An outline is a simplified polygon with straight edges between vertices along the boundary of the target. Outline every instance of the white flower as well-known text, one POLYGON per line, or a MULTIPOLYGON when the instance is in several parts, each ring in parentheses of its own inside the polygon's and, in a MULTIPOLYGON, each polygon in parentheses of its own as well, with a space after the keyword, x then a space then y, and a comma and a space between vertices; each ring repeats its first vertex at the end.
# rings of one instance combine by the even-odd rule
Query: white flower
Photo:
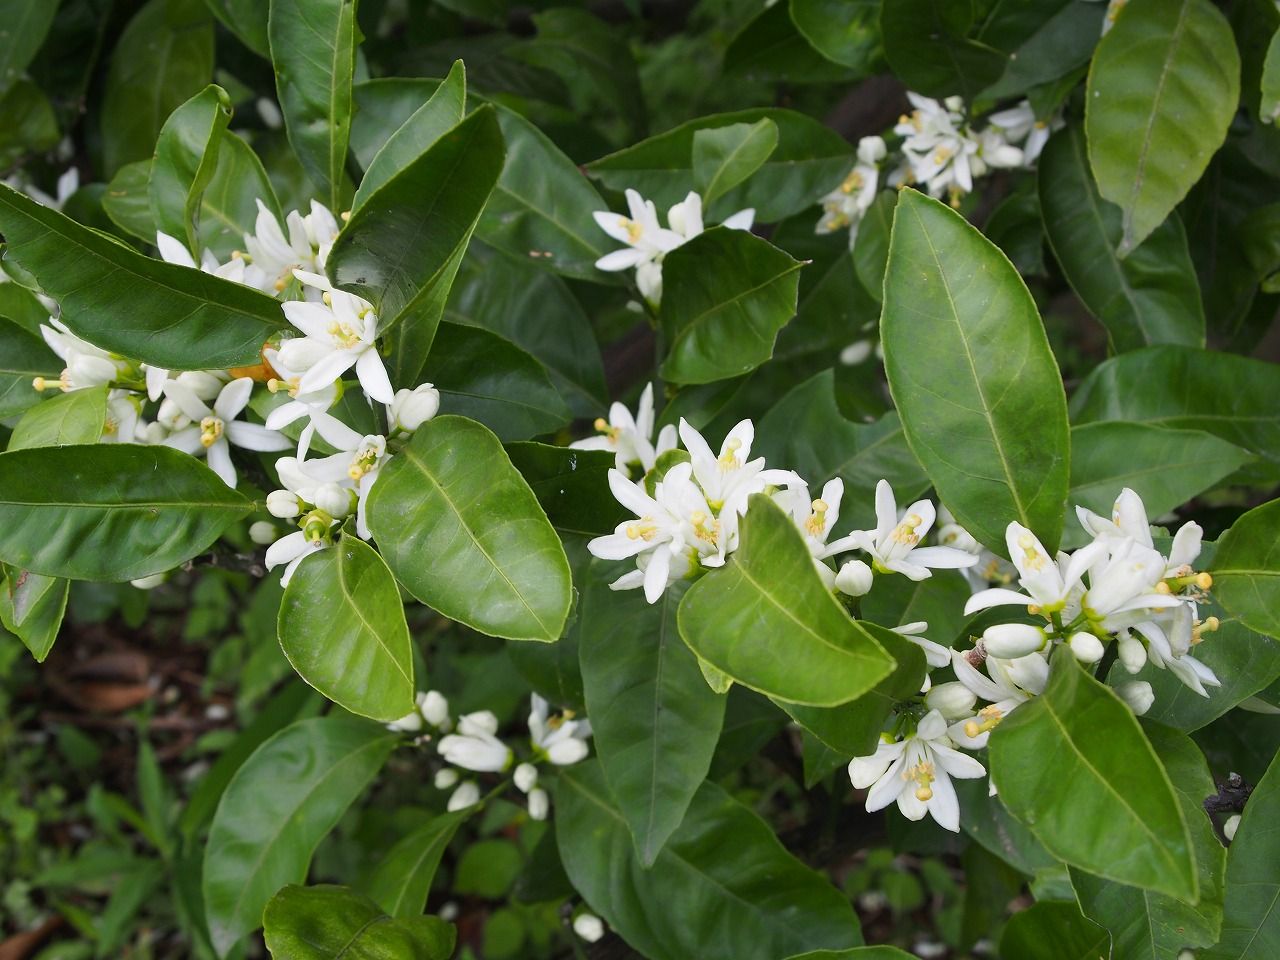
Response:
POLYGON ((1056 562, 1034 534, 1020 523, 1012 522, 1006 528, 1006 541, 1010 556, 1020 576, 1018 582, 1025 593, 1003 588, 994 588, 974 594, 965 605, 965 615, 994 606, 1010 604, 1037 607, 1045 616, 1075 607, 1082 592, 1081 579, 1091 563, 1105 552, 1105 544, 1094 543, 1077 551, 1069 558, 1062 553, 1056 562))
POLYGON ((1217 618, 1210 618, 1202 624, 1196 620, 1194 604, 1184 602, 1169 610, 1162 611, 1151 619, 1137 623, 1133 627, 1147 642, 1147 659, 1158 668, 1168 669, 1189 688, 1204 697, 1210 696, 1204 686, 1220 686, 1220 682, 1213 670, 1190 654, 1189 650, 1200 640, 1201 632, 1217 629, 1217 618))
POLYGON ((604 936, 605 930, 603 922, 600 918, 592 914, 584 912, 574 918, 573 923, 574 932, 583 940, 590 943, 596 942, 604 936))
POLYGON ((290 301, 282 305, 286 318, 303 333, 303 337, 284 341, 279 348, 279 358, 286 369, 303 371, 297 386, 298 394, 311 394, 335 383, 353 366, 364 392, 373 400, 383 403, 392 403, 394 393, 376 345, 379 321, 370 303, 351 294, 333 288, 324 276, 296 270, 294 275, 307 286, 323 293, 322 302, 290 301))
POLYGON ((291 444, 284 436, 263 426, 236 420, 246 408, 254 383, 246 376, 232 381, 222 388, 210 407, 192 390, 177 380, 167 381, 164 386, 166 397, 172 400, 193 424, 167 437, 164 444, 194 455, 203 450, 209 467, 231 487, 236 487, 237 478, 230 454, 229 443, 248 450, 267 452, 285 449, 291 444))
POLYGON ((244 240, 251 270, 246 271, 246 282, 266 292, 274 294, 284 291, 296 269, 312 273, 322 271, 329 250, 339 231, 338 222, 327 208, 313 200, 310 214, 306 216, 295 210, 287 215, 288 239, 281 229, 279 223, 260 198, 254 234, 246 234, 244 240))
POLYGON ((833 585, 840 592, 853 597, 860 597, 869 592, 873 584, 874 575, 872 569, 864 562, 856 559, 845 562, 840 568, 835 577, 833 585))
POLYGON ((447 699, 437 691, 431 690, 418 694, 418 705, 427 723, 437 728, 447 732, 452 726, 449 714, 449 707, 447 699))
POLYGON ((882 479, 877 485, 875 497, 877 525, 872 531, 855 531, 828 547, 833 553, 856 547, 865 551, 873 558, 873 568, 880 573, 902 573, 914 582, 931 577, 931 569, 951 569, 971 566, 977 562, 977 557, 958 549, 941 546, 921 547, 917 546, 928 533, 935 519, 935 508, 930 501, 922 499, 911 504, 900 516, 890 483, 882 479))
POLYGON ((315 433, 319 432, 330 445, 341 446, 346 426, 327 412, 339 398, 340 382, 332 382, 312 392, 302 393, 300 387, 303 371, 288 368, 278 349, 268 348, 262 354, 277 376, 267 381, 268 390, 273 393, 285 392, 290 399, 269 412, 265 420, 268 429, 281 430, 305 416, 309 421, 299 437, 299 457, 305 458, 315 433))
POLYGON ((108 398, 101 442, 132 443, 137 442, 140 428, 140 402, 131 391, 124 390, 110 390, 108 398))
POLYGON ((1143 681, 1129 681, 1118 685, 1115 689, 1117 693, 1133 711, 1136 715, 1141 716, 1149 711, 1155 700, 1154 693, 1150 683, 1143 681))
POLYGON ((970 658, 985 656, 980 649, 966 653, 952 651, 952 663, 958 681, 989 705, 967 720, 951 726, 949 733, 956 742, 969 749, 979 749, 986 746, 989 733, 1001 720, 1019 706, 1044 690, 1049 674, 1048 661, 1039 652, 1011 660, 986 655, 983 663, 987 675, 978 671, 970 658))
POLYGON ((928 623, 924 621, 916 621, 892 628, 893 632, 897 633, 921 648, 924 652, 926 661, 931 668, 937 668, 945 666, 951 662, 951 649, 927 638, 923 634, 928 628, 928 623))
POLYGON ((544 756, 553 764, 560 766, 572 765, 585 758, 589 752, 585 740, 591 736, 590 721, 574 719, 570 711, 552 718, 548 716, 549 706, 546 700, 536 693, 531 696, 531 710, 528 721, 531 742, 536 754, 544 756))
POLYGON ((453 812, 465 809, 478 803, 481 797, 479 788, 475 781, 464 781, 457 788, 450 797, 447 803, 447 812, 453 812))
POLYGON ((893 131, 904 138, 902 149, 912 180, 925 185, 930 195, 937 197, 949 194, 955 199, 973 189, 972 160, 980 145, 965 133, 962 100, 954 96, 941 103, 911 92, 906 95, 915 109, 910 115, 901 117, 893 131))
POLYGON ((1029 101, 1025 99, 1013 107, 992 114, 987 118, 990 125, 1000 129, 1010 142, 1021 142, 1023 163, 1029 167, 1034 165, 1053 131, 1061 128, 1065 123, 1060 113, 1048 121, 1038 119, 1029 101))
POLYGON ((978 177, 985 175, 991 168, 1000 169, 1010 169, 1024 166, 1024 152, 1008 142, 1002 130, 993 126, 989 126, 975 134, 970 131, 970 135, 976 142, 978 146, 970 162, 973 176, 978 177))
POLYGON ((268 494, 266 500, 266 506, 269 513, 280 519, 292 519, 298 517, 302 511, 302 504, 297 494, 289 490, 275 490, 268 494))
POLYGON ((477 772, 502 772, 510 763, 513 753, 496 735, 498 724, 496 716, 489 711, 481 711, 461 716, 458 720, 457 732, 443 737, 438 744, 438 751, 450 764, 477 772))
POLYGON ((937 710, 932 710, 920 720, 915 732, 899 742, 883 740, 873 755, 852 760, 849 765, 849 775, 854 788, 867 789, 866 808, 869 812, 877 811, 896 801, 902 814, 912 820, 921 820, 927 812, 945 829, 955 832, 959 831, 959 805, 950 777, 969 779, 983 777, 987 771, 979 762, 955 749, 947 733, 947 722, 937 710))
POLYGON ((593 424, 599 435, 571 443, 571 449, 604 450, 615 452, 615 467, 626 474, 631 463, 639 463, 643 473, 654 467, 657 457, 663 453, 676 447, 676 428, 672 425, 665 426, 658 434, 656 444, 652 441, 655 418, 653 384, 649 383, 643 391, 634 417, 623 403, 615 402, 610 407, 608 420, 599 417, 593 424))
POLYGON ((339 448, 339 452, 324 458, 296 461, 297 472, 317 485, 307 499, 314 503, 321 484, 336 484, 355 490, 356 502, 357 535, 366 540, 371 534, 366 523, 366 509, 368 496, 382 468, 390 458, 387 452, 385 438, 379 435, 360 435, 335 418, 328 417, 329 423, 320 428, 328 440, 339 448))
MULTIPOLYGON (((1140 546, 1151 550, 1155 549, 1144 503, 1139 495, 1130 488, 1124 488, 1114 503, 1110 519, 1104 518, 1081 506, 1076 507, 1077 518, 1085 530, 1096 539, 1109 541, 1132 540, 1140 546)), ((1174 536, 1169 555, 1165 560, 1162 578, 1188 577, 1193 573, 1192 566, 1201 552, 1203 529, 1193 521, 1182 525, 1174 536)))
MULTIPOLYGON (((1163 577, 1166 561, 1158 552, 1127 538, 1122 540, 1097 540, 1092 546, 1102 545, 1107 549, 1100 555, 1096 555, 1088 570, 1089 586, 1080 600, 1081 608, 1092 625, 1102 630, 1111 632, 1149 620, 1156 610, 1184 606, 1188 602, 1156 589, 1163 577)), ((1073 560, 1089 549, 1078 550, 1073 560)))
MULTIPOLYGON (((885 143, 879 135, 860 139, 857 152, 858 162, 840 185, 822 198, 820 202, 824 211, 815 228, 817 234, 826 234, 848 227, 850 247, 854 243, 860 223, 876 197, 879 184, 879 165, 886 155, 885 143)), ((841 362, 856 363, 862 360, 845 360, 843 353, 841 362)), ((867 355, 871 352, 868 342, 867 355)))
POLYGON ((1043 628, 1025 623, 1006 623, 987 627, 984 631, 982 638, 986 650, 993 657, 1004 659, 1012 659, 1022 657, 1045 649, 1048 642, 1048 636, 1043 628))
POLYGON ((431 419, 438 413, 440 405, 440 393, 431 383, 425 383, 411 390, 405 388, 397 391, 387 409, 388 415, 388 432, 394 436, 407 436, 412 434, 424 423, 431 419))
POLYGON ((538 770, 532 763, 522 762, 514 769, 513 780, 515 785, 519 791, 526 794, 535 787, 538 781, 538 770))
POLYGON ((454 787, 460 781, 460 773, 456 768, 450 767, 444 767, 437 771, 433 779, 433 784, 436 789, 445 790, 454 787))
MULTIPOLYGON (((960 681, 952 681, 933 686, 925 696, 926 706, 941 713, 948 721, 971 716, 977 699, 976 694, 960 681)), ((950 662, 949 655, 946 662, 950 662)))
POLYGON ((157 231, 156 244, 162 258, 166 262, 183 266, 239 283, 245 284, 246 265, 242 257, 234 257, 225 264, 219 262, 212 252, 207 249, 202 252, 199 264, 183 242, 162 231, 157 231))
MULTIPOLYGON (((764 458, 748 461, 754 437, 754 427, 749 418, 741 421, 727 433, 717 456, 700 433, 681 417, 679 424, 679 435, 690 455, 694 475, 711 510, 724 521, 730 513, 745 514, 750 494, 762 492, 768 485, 803 485, 803 481, 792 471, 766 469, 764 458)), ((833 493, 838 509, 839 494, 833 493)))
POLYGON ((38 391, 56 387, 64 392, 109 384, 122 379, 133 379, 135 375, 131 364, 122 358, 99 348, 78 337, 60 320, 50 317, 49 323, 41 325, 40 331, 47 345, 66 364, 57 382, 50 382, 41 377, 33 379, 33 387, 38 391))
POLYGON ((285 567, 281 580, 282 586, 287 586, 298 566, 308 556, 331 545, 331 535, 337 521, 318 512, 306 515, 300 522, 302 529, 283 536, 269 547, 265 556, 265 566, 269 571, 284 563, 285 567))

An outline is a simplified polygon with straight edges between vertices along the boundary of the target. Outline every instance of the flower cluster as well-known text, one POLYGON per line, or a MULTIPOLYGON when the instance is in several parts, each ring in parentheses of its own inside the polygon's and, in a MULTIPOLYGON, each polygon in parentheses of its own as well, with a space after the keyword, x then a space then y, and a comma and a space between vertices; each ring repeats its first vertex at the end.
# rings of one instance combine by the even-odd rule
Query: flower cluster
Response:
POLYGON ((552 716, 547 701, 536 693, 531 696, 531 707, 528 719, 528 758, 517 762, 515 751, 498 736, 499 721, 492 711, 476 711, 451 719, 447 699, 436 690, 418 694, 415 711, 387 726, 397 731, 418 734, 429 728, 441 735, 436 749, 446 764, 434 775, 435 788, 452 790, 447 806, 448 811, 462 810, 481 801, 479 782, 467 774, 512 772, 512 780, 518 790, 526 795, 528 812, 534 820, 545 820, 549 811, 549 795, 539 785, 538 764, 546 762, 554 766, 570 766, 586 758, 591 731, 590 722, 568 711, 552 716))
POLYGON ((884 140, 879 135, 861 138, 857 150, 857 163, 839 186, 821 199, 823 213, 816 226, 817 234, 826 234, 848 228, 851 248, 856 238, 859 225, 877 196, 880 183, 880 166, 887 152, 884 140))

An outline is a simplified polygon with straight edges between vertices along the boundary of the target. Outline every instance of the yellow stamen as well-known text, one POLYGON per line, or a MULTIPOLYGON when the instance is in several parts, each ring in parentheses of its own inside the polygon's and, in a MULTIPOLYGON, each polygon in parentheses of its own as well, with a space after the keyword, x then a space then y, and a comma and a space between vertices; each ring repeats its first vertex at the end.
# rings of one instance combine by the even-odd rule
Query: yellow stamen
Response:
POLYGON ((627 525, 625 532, 628 537, 633 540, 637 539, 641 539, 647 542, 651 540, 656 535, 657 527, 651 517, 646 516, 641 518, 637 521, 627 525))
POLYGON ((916 514, 907 514, 894 529, 890 535, 892 540, 896 542, 913 546, 920 542, 920 537, 915 531, 923 522, 923 518, 916 514))
POLYGON ((627 233, 630 242, 633 244, 639 241, 643 234, 643 228, 641 224, 635 221, 623 218, 622 224, 627 233))
POLYGON ((812 503, 812 513, 806 522, 805 526, 809 533, 815 536, 820 536, 826 528, 826 514, 829 508, 827 504, 821 499, 814 499, 812 503))
POLYGON ((207 416, 201 420, 200 425, 201 433, 200 442, 206 449, 212 446, 224 434, 224 422, 216 416, 207 416))
POLYGON ((1044 568, 1047 559, 1040 551, 1034 537, 1029 534, 1022 534, 1018 540, 1018 546, 1023 550, 1025 566, 1032 570, 1038 571, 1044 568))
POLYGON ((1207 590, 1211 588, 1213 583, 1213 579, 1210 573, 1206 572, 1201 572, 1196 577, 1195 582, 1196 586, 1203 590, 1207 590))
POLYGON ((905 780, 914 781, 917 785, 915 795, 918 800, 925 802, 932 798, 933 792, 930 785, 936 778, 933 764, 926 761, 921 761, 913 767, 903 771, 902 775, 905 780))
POLYGON ((1155 587, 1155 592, 1164 595, 1169 595, 1173 592, 1168 583, 1164 581, 1159 581, 1155 587))
POLYGON ((722 469, 729 470, 736 469, 741 465, 736 452, 741 448, 742 444, 741 440, 737 438, 731 438, 725 441, 722 455, 719 459, 719 463, 722 469))
POLYGON ((966 735, 971 738, 977 738, 980 734, 990 731, 1002 721, 1002 713, 998 707, 992 705, 982 709, 977 716, 982 720, 975 718, 966 722, 963 729, 966 735))

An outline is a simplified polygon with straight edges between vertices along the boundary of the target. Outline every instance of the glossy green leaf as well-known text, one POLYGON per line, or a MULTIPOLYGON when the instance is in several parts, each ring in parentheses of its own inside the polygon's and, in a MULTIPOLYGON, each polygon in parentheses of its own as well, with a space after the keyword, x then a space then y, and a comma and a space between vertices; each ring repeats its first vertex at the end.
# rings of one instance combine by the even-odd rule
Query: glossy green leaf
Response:
POLYGON ((1280 640, 1280 500, 1273 500, 1240 516, 1219 542, 1212 568, 1214 597, 1230 612, 1256 631, 1280 640))
POLYGON ((308 176, 334 211, 343 210, 345 198, 350 196, 344 170, 348 149, 353 102, 352 87, 359 33, 356 23, 356 0, 270 0, 268 35, 279 100, 289 141, 308 176))
POLYGON ((109 388, 105 385, 55 395, 28 409, 15 426, 7 449, 14 450, 83 444, 96 444, 102 439, 106 423, 109 388))
POLYGON ((563 535, 598 536, 610 533, 631 516, 613 497, 608 487, 608 472, 615 467, 616 459, 612 451, 582 450, 531 442, 508 443, 505 448, 512 463, 525 479, 554 528, 563 535))
POLYGON ((626 821, 613 801, 599 765, 593 761, 562 770, 556 789, 556 832, 562 861, 572 882, 593 909, 634 948, 653 960, 679 960, 716 954, 742 960, 773 960, 807 950, 850 947, 861 942, 858 923, 846 897, 784 850, 771 828, 713 783, 704 783, 695 795, 685 819, 648 869, 638 860, 626 821))
POLYGON ((9 168, 20 162, 27 154, 51 151, 58 143, 60 136, 57 118, 49 98, 31 81, 21 78, 0 93, 0 115, 5 116, 5 123, 0 129, 0 162, 9 168))
POLYGON ((432 94, 382 145, 368 166, 353 199, 353 209, 358 209, 379 188, 408 166, 463 119, 467 93, 465 69, 461 60, 455 61, 448 75, 432 94))
POLYGON ((434 144, 391 178, 356 210, 334 243, 327 262, 328 275, 338 286, 356 293, 373 303, 384 325, 406 320, 419 308, 434 303, 438 285, 451 283, 459 250, 465 246, 503 166, 502 136, 492 108, 481 108, 439 138, 434 144))
POLYGON ((414 596, 442 614, 482 632, 511 639, 554 641, 562 635, 571 599, 570 573, 563 547, 526 482, 512 466, 495 435, 481 425, 458 416, 439 416, 420 427, 407 447, 383 469, 368 501, 368 521, 384 557, 398 579, 414 596))
POLYGON ((787 960, 913 960, 914 955, 905 952, 895 947, 887 946, 870 946, 839 950, 825 950, 813 951, 787 958, 787 960))
POLYGON ((678 623, 681 635, 699 657, 745 686, 781 700, 812 706, 834 706, 855 699, 893 672, 894 661, 864 628, 852 620, 818 576, 809 552, 791 519, 767 497, 755 494, 740 525, 740 546, 724 568, 708 573, 689 590, 679 608, 678 623), (788 656, 779 659, 778 649, 785 648, 788 656))
POLYGON ((203 894, 210 934, 219 956, 226 956, 238 941, 261 925, 264 908, 282 886, 303 881, 314 849, 379 771, 397 741, 396 735, 370 722, 340 715, 298 721, 264 742, 237 771, 222 796, 209 833, 203 871, 203 894))
POLYGON ((1023 281, 1002 253, 950 208, 915 191, 902 191, 897 204, 885 281, 885 297, 881 328, 889 384, 910 445, 944 501, 964 527, 985 545, 1003 553, 1007 523, 1017 521, 1033 530, 1051 550, 1061 536, 1068 483, 1069 444, 1065 397, 1060 375, 1034 303, 1023 281))
POLYGON ((434 816, 420 827, 401 838, 382 859, 370 877, 367 887, 368 895, 391 916, 405 918, 419 916, 423 913, 434 877, 444 853, 457 830, 477 809, 473 807, 434 816))
POLYGON ((291 884, 280 890, 266 906, 263 918, 265 942, 274 960, 447 960, 453 953, 457 933, 452 925, 436 917, 420 916, 398 919, 388 916, 369 898, 346 887, 329 885, 303 886, 291 884))
POLYGON ((125 164, 152 156, 157 137, 170 114, 212 80, 214 61, 214 22, 202 0, 150 0, 130 21, 112 53, 101 111, 103 161, 106 173, 111 176, 125 164))
POLYGON ((826 84, 851 83, 866 71, 866 63, 858 72, 818 55, 816 49, 798 29, 790 13, 789 3, 762 6, 733 36, 724 52, 723 71, 726 80, 767 81, 789 87, 804 84, 826 84))
POLYGON ((258 362, 261 345, 285 323, 277 301, 246 287, 193 269, 154 260, 83 226, 5 186, 0 186, 0 229, 7 241, 6 254, 35 276, 47 293, 60 303, 62 321, 76 333, 96 345, 157 366, 174 369, 211 369, 258 362))
POLYGON ((220 259, 225 260, 244 247, 244 236, 256 232, 257 201, 261 200, 272 214, 281 219, 276 195, 260 159, 246 142, 230 131, 224 131, 220 137, 216 168, 212 179, 202 194, 199 209, 200 246, 211 251, 220 259))
POLYGON ((1211 433, 1240 447, 1271 459, 1280 458, 1280 368, 1273 364, 1237 355, 1170 346, 1154 347, 1113 358, 1096 367, 1078 387, 1070 402, 1073 422, 1125 420, 1173 428, 1196 429, 1211 433), (1133 389, 1132 384, 1142 384, 1142 389, 1133 389))
POLYGON ((441 408, 447 413, 463 415, 486 424, 502 441, 523 440, 559 429, 571 419, 571 413, 543 366, 516 345, 484 329, 443 322, 435 335, 432 351, 423 368, 422 379, 435 385, 441 395, 441 408))
POLYGON ((108 185, 101 201, 103 210, 115 225, 136 238, 150 244, 155 242, 156 226, 151 210, 149 191, 150 174, 152 160, 148 159, 126 164, 119 169, 108 185))
POLYGON ((796 313, 801 262, 747 231, 714 227, 666 256, 663 266, 663 289, 660 320, 671 346, 661 369, 663 377, 677 383, 707 383, 748 373, 770 358, 778 332, 796 313))
POLYGON ((0 582, 0 622, 6 630, 19 637, 37 662, 43 662, 55 642, 66 609, 70 582, 62 578, 48 577, 13 567, 5 567, 0 582))
POLYGON ((0 283, 0 317, 9 321, 36 338, 41 338, 41 327, 49 320, 49 312, 32 291, 15 283, 0 283))
POLYGON ((1201 751, 1189 738, 1154 724, 1144 728, 1168 774, 1191 831, 1199 879, 1200 899, 1193 907, 1165 895, 1100 879, 1073 868, 1070 875, 1083 913, 1112 933, 1113 956, 1133 960, 1160 960, 1176 956, 1183 948, 1212 946, 1218 937, 1223 911, 1222 893, 1225 853, 1202 806, 1204 799, 1218 792, 1201 751))
POLYGON ((650 866, 683 819, 695 793, 707 775, 723 722, 726 698, 712 691, 703 677, 696 658, 680 638, 676 622, 677 610, 685 592, 681 584, 670 585, 656 604, 648 604, 641 591, 614 592, 607 585, 617 575, 612 564, 595 563, 589 567, 578 616, 578 634, 587 712, 591 718, 594 746, 617 809, 626 821, 642 865, 650 866))
POLYGON ((4 34, 0 38, 0 90, 4 90, 21 76, 39 51, 58 10, 60 0, 4 0, 0 5, 0 22, 5 24, 4 34))
POLYGON ((790 0, 789 11, 792 21, 811 46, 832 62, 870 73, 880 53, 879 0, 790 0))
POLYGON ((1044 693, 1008 716, 993 732, 989 743, 991 776, 1007 809, 1027 825, 1053 855, 1073 866, 1102 877, 1193 902, 1200 893, 1188 825, 1167 774, 1127 704, 1083 670, 1065 645, 1054 653, 1049 683, 1044 693), (1054 757, 1052 765, 1043 763, 1044 757, 1054 757))
POLYGON ((861 221, 852 251, 857 276, 869 294, 878 302, 882 302, 884 282, 893 218, 898 196, 896 192, 882 191, 873 202, 861 221))
POLYGON ((1084 917, 1076 903, 1044 901, 1015 914, 1006 926, 1000 940, 1000 956, 1028 960, 1108 960, 1112 955, 1111 938, 1107 930, 1084 917))
POLYGON ((723 127, 696 131, 693 137, 692 160, 695 188, 700 194, 704 205, 709 206, 717 199, 746 180, 760 168, 778 145, 778 127, 772 120, 766 117, 753 124, 733 124, 723 127))
POLYGON ((1265 960, 1280 953, 1280 879, 1275 866, 1280 859, 1280 760, 1273 759, 1245 805, 1242 817, 1227 856, 1224 916, 1220 940, 1216 946, 1202 954, 1207 960, 1265 960))
POLYGON ((1261 97, 1258 112, 1261 119, 1274 123, 1280 115, 1280 30, 1278 30, 1268 45, 1261 78, 1261 97))
POLYGON ((38 376, 54 382, 58 380, 62 363, 40 338, 17 324, 0 316, 0 419, 11 417, 28 409, 42 399, 42 395, 33 388, 33 380, 38 376))
POLYGON ((278 630, 282 650, 300 676, 316 689, 352 713, 389 723, 413 712, 415 688, 411 641, 397 586, 389 569, 375 550, 356 537, 343 533, 333 549, 321 550, 306 558, 291 578, 280 607, 278 630))
POLYGON ((125 581, 167 571, 208 547, 224 530, 250 512, 253 504, 195 459, 169 448, 119 444, 40 448, 0 453, 0 561, 46 575, 90 580, 125 581))
POLYGON ((1239 102, 1240 60, 1228 21, 1209 0, 1133 0, 1098 46, 1089 72, 1085 123, 1090 164, 1101 196, 1121 207, 1123 235, 1117 252, 1126 257, 1161 224, 1203 173, 1212 155, 1222 144, 1239 102))
POLYGON ((969 36, 975 17, 974 4, 942 0, 884 0, 881 13, 881 29, 886 57, 895 74, 912 90, 929 97, 941 98, 956 94, 971 102, 979 92, 999 79, 1005 70, 1007 59, 1002 51, 969 36))
POLYGON ((1074 0, 1032 0, 1028 2, 1000 5, 994 8, 979 35, 981 41, 995 46, 1009 54, 1006 67, 999 80, 982 93, 983 98, 995 100, 1027 93, 1038 113, 1042 111, 1036 94, 1045 95, 1064 82, 1074 88, 1080 77, 1075 73, 1088 63, 1100 38, 1107 13, 1107 8, 1091 3, 1079 3, 1074 0))
POLYGON ((1121 209, 1101 198, 1090 174, 1083 129, 1076 124, 1052 136, 1040 159, 1039 188, 1045 231, 1063 272, 1089 310, 1106 328, 1117 353, 1161 342, 1203 347, 1205 319, 1198 285, 1180 218, 1171 215, 1123 260, 1115 252, 1122 235, 1121 209))
POLYGON ((231 118, 231 103, 226 91, 215 84, 211 84, 173 112, 160 132, 150 172, 149 187, 152 216, 160 230, 184 242, 189 250, 199 253, 199 217, 201 197, 216 172, 221 137, 231 118))
POLYGON ((852 162, 852 148, 841 137, 807 116, 783 109, 755 109, 702 117, 586 165, 588 174, 610 189, 620 191, 632 187, 662 210, 683 199, 690 188, 693 140, 696 131, 740 123, 755 123, 766 117, 774 122, 778 130, 778 146, 750 180, 721 198, 712 212, 712 222, 746 206, 754 208, 759 222, 773 222, 810 206, 842 180, 852 162))
POLYGON ((216 17, 249 49, 265 58, 270 56, 268 30, 269 0, 205 0, 206 4, 216 17))

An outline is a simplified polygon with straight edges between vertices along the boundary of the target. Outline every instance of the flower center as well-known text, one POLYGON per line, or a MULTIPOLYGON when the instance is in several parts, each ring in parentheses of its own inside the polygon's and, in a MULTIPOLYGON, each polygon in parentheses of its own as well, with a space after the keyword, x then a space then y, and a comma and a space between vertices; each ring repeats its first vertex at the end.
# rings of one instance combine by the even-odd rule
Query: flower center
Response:
POLYGON ((349 478, 357 482, 374 470, 379 458, 379 453, 372 445, 360 447, 354 456, 348 471, 349 478))
POLYGON ((971 738, 975 738, 981 734, 990 731, 1002 721, 1002 713, 996 705, 991 705, 982 709, 976 717, 966 722, 963 729, 966 735, 971 738))
POLYGON ((612 444, 617 445, 621 431, 620 428, 611 426, 604 418, 597 418, 593 425, 595 430, 606 437, 612 444))
POLYGON ((625 529, 626 535, 633 540, 639 539, 650 542, 657 533, 657 526, 653 521, 652 517, 646 516, 633 523, 627 525, 625 529))
POLYGON ((335 321, 327 328, 327 333, 346 348, 353 348, 361 342, 360 332, 346 322, 335 321))
POLYGON ((641 224, 633 220, 627 219, 623 219, 622 224, 627 233, 630 243, 635 244, 640 240, 643 234, 643 228, 641 224))
POLYGON ((274 394, 284 390, 290 398, 296 398, 299 389, 300 381, 300 377, 293 377, 286 380, 273 378, 268 380, 266 385, 270 393, 274 394))
POLYGON ((1018 541, 1018 546, 1023 550, 1024 558, 1024 566, 1031 570, 1038 571, 1044 569, 1047 558, 1041 553, 1036 544, 1035 538, 1028 534, 1022 534, 1018 541))
POLYGON ((693 512, 690 517, 696 537, 705 542, 712 545, 716 545, 720 529, 720 521, 709 517, 705 512, 699 510, 693 512))
POLYGON ((822 499, 814 499, 812 503, 812 512, 805 524, 806 530, 814 537, 821 536, 826 527, 826 514, 829 506, 822 499))
POLYGON ((737 469, 742 465, 736 453, 742 446, 742 441, 737 438, 730 438, 725 442, 722 454, 719 458, 718 462, 722 470, 728 471, 737 469))
POLYGON ((892 541, 912 547, 919 543, 920 537, 915 531, 923 522, 923 518, 916 514, 907 514, 891 533, 890 537, 892 541))
POLYGON ((201 432, 200 439, 201 445, 207 449, 223 436, 224 430, 224 421, 216 416, 207 416, 201 420, 200 425, 201 432))
POLYGON ((849 174, 840 187, 841 192, 845 194, 850 194, 862 188, 865 182, 861 173, 856 170, 849 174))
POLYGON ((936 779, 934 765, 927 761, 921 761, 914 766, 903 771, 902 775, 905 780, 916 782, 915 796, 919 801, 926 802, 932 798, 933 792, 930 785, 936 779))

